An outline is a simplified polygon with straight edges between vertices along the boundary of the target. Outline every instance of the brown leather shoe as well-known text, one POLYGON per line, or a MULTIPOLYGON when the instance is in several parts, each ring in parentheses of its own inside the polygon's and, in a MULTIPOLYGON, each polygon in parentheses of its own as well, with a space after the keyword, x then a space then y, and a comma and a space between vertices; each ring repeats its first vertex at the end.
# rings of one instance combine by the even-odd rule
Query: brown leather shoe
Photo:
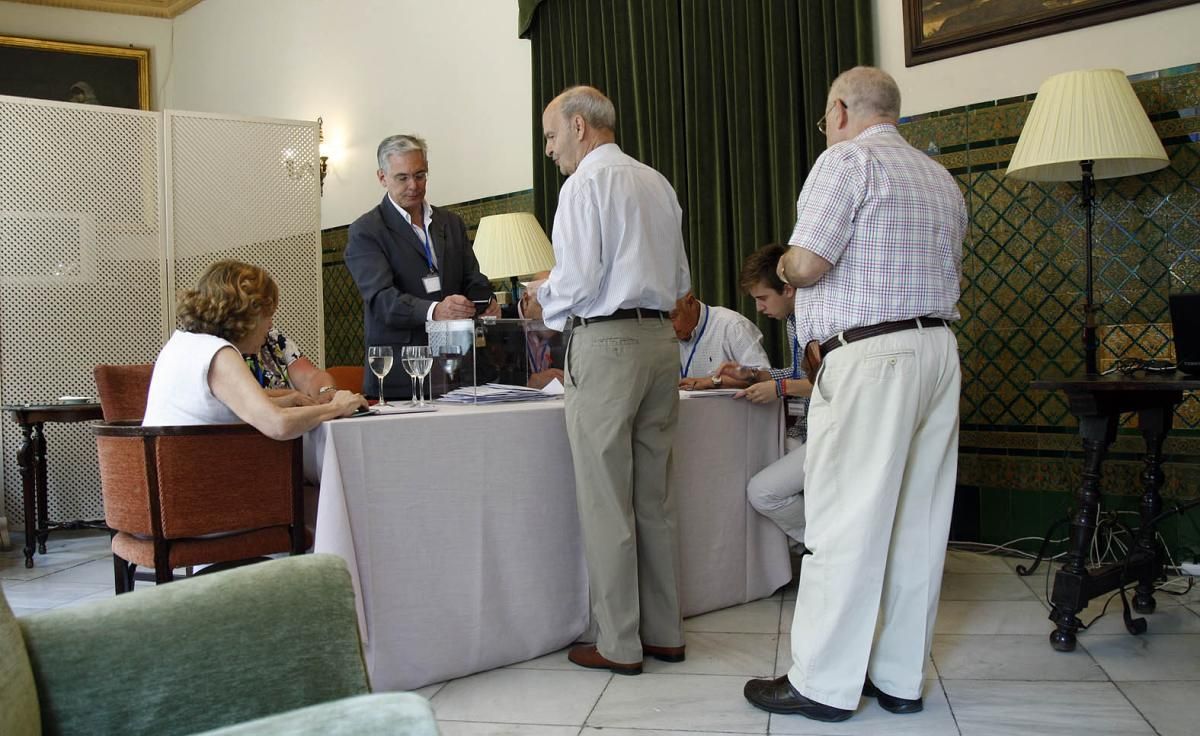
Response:
POLYGON ((642 673, 642 662, 630 663, 619 663, 607 659, 599 653, 596 644, 573 646, 568 655, 569 661, 583 667, 595 669, 606 669, 616 674, 627 675, 637 675, 642 673))
POLYGON ((685 658, 685 646, 671 647, 665 647, 643 644, 643 655, 651 656, 661 661, 672 663, 684 662, 685 658))

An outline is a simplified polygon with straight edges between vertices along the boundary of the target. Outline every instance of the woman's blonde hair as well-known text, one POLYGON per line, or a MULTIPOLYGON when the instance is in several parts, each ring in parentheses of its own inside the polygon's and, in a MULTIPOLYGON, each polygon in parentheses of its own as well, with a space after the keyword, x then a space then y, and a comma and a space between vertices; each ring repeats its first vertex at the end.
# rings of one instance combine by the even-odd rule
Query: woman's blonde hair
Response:
POLYGON ((261 320, 273 314, 279 299, 278 287, 271 276, 262 268, 235 260, 224 260, 213 263, 200 278, 196 289, 187 291, 179 298, 178 317, 180 328, 186 331, 215 335, 235 343, 250 333, 261 320))

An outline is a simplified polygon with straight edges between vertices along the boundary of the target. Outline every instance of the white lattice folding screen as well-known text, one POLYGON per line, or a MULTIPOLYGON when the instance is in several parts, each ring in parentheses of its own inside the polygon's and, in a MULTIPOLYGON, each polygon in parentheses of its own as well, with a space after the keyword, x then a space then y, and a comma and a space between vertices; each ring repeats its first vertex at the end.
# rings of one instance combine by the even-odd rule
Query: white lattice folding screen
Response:
POLYGON ((305 352, 316 365, 323 365, 323 321, 319 223, 318 132, 315 123, 278 120, 236 118, 175 111, 165 113, 167 148, 166 164, 168 223, 172 235, 174 288, 190 288, 209 264, 222 258, 234 258, 259 265, 272 274, 282 293, 274 325, 305 352))
MULTIPOLYGON (((319 194, 314 163, 317 156, 316 124, 296 121, 264 121, 173 112, 157 113, 0 96, 0 402, 41 403, 66 395, 96 395, 91 369, 98 363, 152 363, 174 322, 175 285, 186 289, 211 261, 232 256, 266 267, 279 283, 283 300, 276 323, 321 365, 323 337, 319 241, 319 194)), ((51 520, 102 518, 94 439, 83 424, 54 424, 46 427, 51 520)), ((0 424, 5 506, 10 523, 21 523, 21 482, 15 458, 21 432, 7 415, 0 424)))

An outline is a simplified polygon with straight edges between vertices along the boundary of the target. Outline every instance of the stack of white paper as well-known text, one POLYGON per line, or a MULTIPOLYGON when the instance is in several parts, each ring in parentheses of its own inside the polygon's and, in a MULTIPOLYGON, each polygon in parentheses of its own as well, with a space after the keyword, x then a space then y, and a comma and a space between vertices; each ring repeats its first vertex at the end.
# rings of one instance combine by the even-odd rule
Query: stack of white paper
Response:
POLYGON ((476 387, 463 387, 449 392, 437 400, 443 402, 464 404, 477 403, 493 403, 523 401, 536 401, 556 398, 563 394, 563 387, 556 379, 543 389, 536 389, 520 386, 491 383, 476 387))

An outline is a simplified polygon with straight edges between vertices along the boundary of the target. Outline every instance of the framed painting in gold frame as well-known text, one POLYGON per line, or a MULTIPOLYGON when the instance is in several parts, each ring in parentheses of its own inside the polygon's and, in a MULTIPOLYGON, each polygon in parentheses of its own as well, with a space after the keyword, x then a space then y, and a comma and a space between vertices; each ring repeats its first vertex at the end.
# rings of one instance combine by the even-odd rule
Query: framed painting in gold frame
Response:
POLYGON ((0 36, 0 94, 150 110, 149 49, 0 36))
POLYGON ((906 67, 994 47, 1194 3, 1198 0, 903 0, 903 12, 906 67))

